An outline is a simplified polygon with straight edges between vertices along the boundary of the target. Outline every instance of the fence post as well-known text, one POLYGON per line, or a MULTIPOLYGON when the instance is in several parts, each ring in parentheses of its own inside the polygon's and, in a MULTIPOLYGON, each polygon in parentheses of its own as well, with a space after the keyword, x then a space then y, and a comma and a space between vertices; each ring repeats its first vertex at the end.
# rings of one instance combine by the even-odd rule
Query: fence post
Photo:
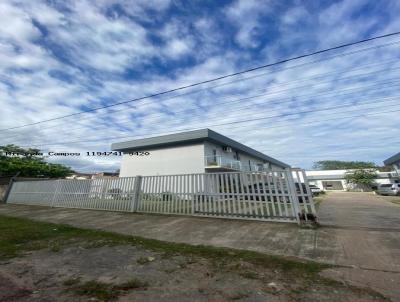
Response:
POLYGON ((135 177, 134 182, 134 191, 133 196, 131 202, 131 207, 130 211, 132 212, 136 212, 138 207, 138 203, 140 202, 140 193, 142 180, 142 176, 139 175, 135 177))
POLYGON ((51 203, 51 207, 55 207, 54 206, 55 201, 58 196, 57 196, 60 184, 60 180, 56 180, 56 185, 54 193, 52 199, 51 203))
POLYGON ((301 169, 302 176, 305 184, 307 194, 309 199, 309 203, 311 208, 311 212, 315 215, 316 215, 316 210, 314 205, 313 196, 311 190, 309 186, 308 179, 307 177, 304 169, 301 169))
POLYGON ((295 214, 298 224, 300 224, 300 217, 299 217, 301 213, 300 208, 299 201, 297 196, 295 184, 292 173, 292 169, 287 169, 286 172, 289 189, 292 197, 292 200, 295 214))
POLYGON ((15 181, 15 177, 12 177, 10 180, 9 184, 6 190, 4 197, 4 203, 7 203, 7 200, 11 191, 13 184, 15 181))

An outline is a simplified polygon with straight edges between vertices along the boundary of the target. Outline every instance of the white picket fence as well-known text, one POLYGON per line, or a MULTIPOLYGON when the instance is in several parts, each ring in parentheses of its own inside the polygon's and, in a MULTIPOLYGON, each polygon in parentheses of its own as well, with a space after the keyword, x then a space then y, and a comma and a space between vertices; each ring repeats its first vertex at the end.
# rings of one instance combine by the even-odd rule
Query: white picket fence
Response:
POLYGON ((8 203, 71 208, 93 209, 114 211, 188 215, 225 218, 275 221, 298 222, 300 214, 315 213, 315 208, 305 174, 303 170, 284 170, 278 171, 245 173, 241 172, 192 174, 115 178, 87 180, 55 180, 14 182, 7 200, 8 203))

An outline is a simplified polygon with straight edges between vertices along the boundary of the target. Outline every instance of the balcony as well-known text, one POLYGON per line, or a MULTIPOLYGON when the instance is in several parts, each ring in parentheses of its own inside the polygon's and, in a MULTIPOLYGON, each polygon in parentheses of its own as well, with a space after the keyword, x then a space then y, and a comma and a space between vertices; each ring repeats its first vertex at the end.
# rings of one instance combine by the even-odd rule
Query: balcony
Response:
POLYGON ((208 171, 220 172, 229 171, 241 171, 245 172, 252 171, 262 172, 268 170, 263 166, 254 164, 248 165, 250 164, 244 164, 238 160, 235 160, 218 155, 219 156, 205 156, 205 166, 208 171))

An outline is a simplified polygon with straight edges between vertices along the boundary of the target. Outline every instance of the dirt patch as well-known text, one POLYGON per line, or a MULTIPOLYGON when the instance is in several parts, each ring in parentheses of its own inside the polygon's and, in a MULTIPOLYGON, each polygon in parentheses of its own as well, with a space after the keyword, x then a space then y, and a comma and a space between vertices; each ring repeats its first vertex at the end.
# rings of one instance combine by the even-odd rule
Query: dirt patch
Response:
POLYGON ((349 287, 336 284, 312 284, 305 278, 291 278, 284 271, 266 269, 244 261, 227 261, 161 253, 134 246, 121 245, 89 248, 84 245, 75 244, 55 252, 50 249, 31 252, 23 257, 15 258, 1 265, 2 275, 0 279, 1 286, 7 290, 3 292, 2 301, 89 301, 171 301, 303 301, 385 301, 385 299, 365 291, 357 291, 349 287), (151 259, 146 262, 141 259, 151 259), (17 279, 18 283, 11 280, 17 279))
POLYGON ((0 273, 0 301, 15 301, 31 295, 32 292, 24 287, 13 280, 12 276, 7 276, 2 273, 0 273))

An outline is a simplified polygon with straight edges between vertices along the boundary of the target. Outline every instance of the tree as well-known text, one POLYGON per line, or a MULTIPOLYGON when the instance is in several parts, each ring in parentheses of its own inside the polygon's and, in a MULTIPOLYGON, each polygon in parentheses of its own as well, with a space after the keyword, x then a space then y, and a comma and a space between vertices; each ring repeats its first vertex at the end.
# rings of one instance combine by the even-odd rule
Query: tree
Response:
POLYGON ((26 149, 13 145, 7 145, 5 146, 0 146, 0 176, 13 176, 17 174, 23 177, 38 177, 57 178, 64 177, 73 173, 74 171, 70 168, 64 165, 45 162, 43 154, 37 149, 30 148, 26 149))
POLYGON ((376 168, 376 167, 375 163, 371 162, 357 161, 347 161, 329 160, 325 160, 323 161, 319 161, 314 163, 313 168, 317 170, 338 170, 359 169, 365 169, 376 168))
POLYGON ((375 183, 375 179, 377 178, 377 174, 375 170, 373 169, 358 169, 358 170, 346 172, 345 178, 347 183, 358 185, 362 187, 368 188, 370 189, 375 183))

